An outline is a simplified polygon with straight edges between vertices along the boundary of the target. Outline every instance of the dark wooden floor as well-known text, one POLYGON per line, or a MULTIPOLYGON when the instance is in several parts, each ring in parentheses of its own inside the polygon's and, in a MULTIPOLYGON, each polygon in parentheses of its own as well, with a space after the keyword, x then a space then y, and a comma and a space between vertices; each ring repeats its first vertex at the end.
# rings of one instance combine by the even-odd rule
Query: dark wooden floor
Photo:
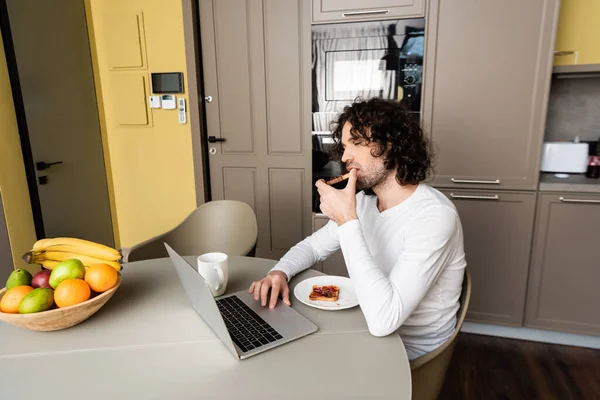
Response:
POLYGON ((461 333, 458 340, 440 399, 489 400, 549 399, 566 400, 600 399, 600 350, 589 349, 461 333))

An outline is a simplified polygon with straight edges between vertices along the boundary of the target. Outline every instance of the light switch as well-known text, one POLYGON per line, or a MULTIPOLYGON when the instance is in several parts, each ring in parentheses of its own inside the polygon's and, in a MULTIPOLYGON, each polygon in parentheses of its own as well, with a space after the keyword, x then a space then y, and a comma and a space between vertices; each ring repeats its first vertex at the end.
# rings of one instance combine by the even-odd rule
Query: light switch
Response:
POLYGON ((161 103, 161 97, 159 96, 151 96, 149 97, 150 101, 150 108, 162 108, 161 103))

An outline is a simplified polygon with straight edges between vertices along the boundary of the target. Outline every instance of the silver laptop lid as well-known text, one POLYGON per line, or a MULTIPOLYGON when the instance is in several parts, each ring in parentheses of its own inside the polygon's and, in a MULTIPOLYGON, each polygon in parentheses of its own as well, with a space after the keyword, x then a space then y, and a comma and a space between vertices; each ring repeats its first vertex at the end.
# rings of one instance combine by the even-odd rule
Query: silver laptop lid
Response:
POLYGON ((171 248, 168 244, 164 243, 182 284, 188 296, 193 307, 202 318, 219 338, 229 349, 236 357, 239 357, 223 320, 211 291, 203 277, 182 257, 171 248))

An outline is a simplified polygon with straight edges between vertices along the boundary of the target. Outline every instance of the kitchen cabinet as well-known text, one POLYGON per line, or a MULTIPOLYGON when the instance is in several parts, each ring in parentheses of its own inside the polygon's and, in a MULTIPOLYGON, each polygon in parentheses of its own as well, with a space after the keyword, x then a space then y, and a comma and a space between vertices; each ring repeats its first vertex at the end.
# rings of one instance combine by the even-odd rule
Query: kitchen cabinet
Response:
POLYGON ((600 46, 598 46, 598 39, 600 36, 600 24, 598 24, 598 19, 600 15, 600 2, 596 0, 568 0, 561 3, 556 36, 554 59, 554 65, 596 64, 600 64, 600 46))
MULTIPOLYGON (((338 250, 333 254, 314 268, 328 275, 334 275, 347 277, 349 276, 341 250, 338 250)), ((315 215, 313 219, 314 219, 314 231, 316 231, 324 226, 330 221, 328 217, 319 215, 315 215)))
POLYGON ((428 43, 425 57, 423 123, 425 133, 430 136, 436 156, 435 186, 482 189, 513 189, 536 190, 545 124, 552 65, 552 50, 556 16, 558 12, 558 0, 522 1, 518 0, 486 1, 457 0, 453 1, 431 1, 428 16, 428 43))
POLYGON ((345 22, 356 21, 377 20, 393 18, 402 18, 421 17, 425 15, 426 0, 312 0, 312 18, 313 23, 345 22))
POLYGON ((523 324, 531 242, 534 220, 536 192, 496 191, 497 192, 466 190, 441 190, 445 195, 453 201, 459 213, 464 236, 464 243, 467 266, 472 278, 472 294, 467 319, 476 322, 518 326, 523 324))
POLYGON ((212 200, 238 200, 248 203, 256 213, 259 233, 256 253, 258 257, 278 259, 291 247, 309 235, 312 229, 311 196, 311 45, 310 2, 306 0, 200 0, 199 5, 202 50, 209 168, 212 200))
POLYGON ((531 271, 526 314, 526 326, 533 328, 542 328, 575 333, 600 335, 600 315, 597 311, 597 307, 600 302, 600 291, 597 286, 600 281, 600 258, 599 254, 600 240, 600 194, 595 194, 567 192, 563 193, 541 193, 538 202, 531 271))

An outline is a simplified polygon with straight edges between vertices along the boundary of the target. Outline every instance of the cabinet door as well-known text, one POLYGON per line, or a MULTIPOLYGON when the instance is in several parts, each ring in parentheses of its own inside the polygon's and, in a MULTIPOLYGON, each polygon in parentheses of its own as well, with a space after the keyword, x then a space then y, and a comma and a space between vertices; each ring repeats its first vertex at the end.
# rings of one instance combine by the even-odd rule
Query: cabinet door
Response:
POLYGON ((519 0, 487 1, 456 0, 452 1, 433 1, 430 5, 424 88, 424 124, 426 132, 430 134, 436 154, 436 186, 485 189, 536 189, 551 75, 553 37, 555 28, 555 17, 558 11, 558 0, 523 1, 519 0))
POLYGON ((543 193, 539 197, 526 318, 526 326, 536 328, 545 328, 583 334, 600 334, 600 314, 597 309, 600 302, 600 291, 598 287, 600 280, 600 230, 600 195, 569 193, 543 193))
POLYGON ((244 201, 252 207, 257 215, 258 229, 257 257, 278 259, 291 247, 309 235, 312 229, 311 210, 311 155, 310 2, 300 0, 201 0, 199 4, 205 92, 212 99, 206 105, 206 112, 211 192, 213 200, 226 199, 244 201))
POLYGON ((404 18, 425 16, 425 0, 313 0, 313 23, 359 21, 384 19, 391 18, 404 18))
POLYGON ((444 194, 452 200, 457 208, 463 229, 467 269, 472 277, 472 295, 467 317, 469 321, 519 326, 523 321, 530 252, 536 196, 536 192, 501 192, 458 190, 454 191, 443 190, 444 194))
MULTIPOLYGON (((314 268, 319 270, 328 275, 334 275, 347 277, 349 276, 341 250, 338 250, 319 265, 314 267, 314 268)), ((318 215, 314 215, 314 231, 319 229, 326 225, 330 221, 327 217, 318 215)))
POLYGON ((600 46, 598 46, 597 39, 600 35, 600 24, 598 24, 598 19, 600 15, 600 3, 596 0, 570 0, 561 2, 560 12, 556 36, 554 65, 595 64, 600 64, 600 46))

